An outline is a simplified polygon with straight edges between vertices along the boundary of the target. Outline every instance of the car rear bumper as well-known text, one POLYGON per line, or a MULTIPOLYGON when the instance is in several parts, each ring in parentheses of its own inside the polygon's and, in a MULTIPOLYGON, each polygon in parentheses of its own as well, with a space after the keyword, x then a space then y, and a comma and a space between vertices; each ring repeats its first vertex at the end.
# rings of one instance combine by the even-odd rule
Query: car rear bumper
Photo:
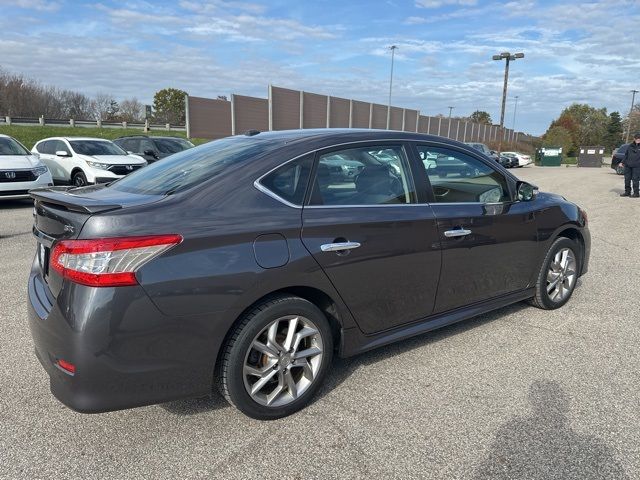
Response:
POLYGON ((54 396, 71 409, 85 413, 96 413, 164 402, 184 398, 210 394, 218 342, 211 342, 213 331, 204 318, 173 318, 165 316, 158 311, 140 287, 103 288, 99 289, 70 284, 63 287, 57 299, 53 299, 38 269, 34 267, 29 279, 28 292, 28 318, 37 357, 50 377, 50 388, 54 396), (59 359, 72 363, 76 369, 73 375, 58 366, 59 359))

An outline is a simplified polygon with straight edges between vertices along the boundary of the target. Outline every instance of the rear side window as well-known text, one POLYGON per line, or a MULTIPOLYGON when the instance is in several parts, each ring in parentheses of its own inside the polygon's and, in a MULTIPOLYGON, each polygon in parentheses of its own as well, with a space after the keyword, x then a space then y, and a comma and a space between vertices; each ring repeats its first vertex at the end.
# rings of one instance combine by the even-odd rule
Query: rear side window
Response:
POLYGON ((311 197, 310 205, 343 206, 404 204, 417 203, 411 175, 402 146, 379 146, 373 145, 334 151, 320 155, 318 163, 316 177, 311 197))
POLYGON ((49 154, 51 153, 49 147, 51 144, 52 146, 52 141, 44 141, 39 143, 36 147, 36 151, 43 154, 49 154))
POLYGON ((280 167, 266 176, 260 181, 261 185, 282 199, 294 205, 301 206, 303 202, 314 158, 313 154, 309 154, 299 159, 291 161, 280 167))

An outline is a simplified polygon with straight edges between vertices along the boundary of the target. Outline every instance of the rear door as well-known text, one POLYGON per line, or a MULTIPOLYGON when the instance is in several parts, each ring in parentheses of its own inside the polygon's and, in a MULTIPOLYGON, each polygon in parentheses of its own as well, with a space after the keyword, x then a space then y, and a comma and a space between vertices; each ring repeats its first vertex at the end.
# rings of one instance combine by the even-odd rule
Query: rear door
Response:
POLYGON ((310 198, 303 210, 302 240, 332 282, 365 333, 373 333, 392 328, 428 316, 433 310, 441 263, 438 235, 434 213, 428 205, 419 203, 405 147, 401 144, 372 143, 354 145, 320 152, 317 157, 310 198))
POLYGON ((429 144, 417 144, 415 152, 423 168, 421 174, 426 175, 431 192, 431 205, 437 219, 439 238, 442 248, 442 271, 434 313, 442 312, 527 288, 531 283, 538 257, 537 229, 534 202, 512 202, 512 194, 507 177, 490 162, 453 147, 429 144))
POLYGON ((65 180, 54 152, 55 140, 46 140, 37 144, 35 148, 44 164, 48 167, 54 180, 58 181, 65 180))

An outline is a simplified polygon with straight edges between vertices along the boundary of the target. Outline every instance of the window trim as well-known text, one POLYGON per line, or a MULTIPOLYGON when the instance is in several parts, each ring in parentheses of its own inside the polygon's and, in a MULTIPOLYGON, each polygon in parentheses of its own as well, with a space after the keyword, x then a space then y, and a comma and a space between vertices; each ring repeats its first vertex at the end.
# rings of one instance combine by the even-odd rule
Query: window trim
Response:
POLYGON ((420 203, 421 194, 419 187, 416 183, 416 174, 414 170, 413 160, 414 156, 410 148, 408 140, 395 138, 388 139, 375 140, 370 139, 351 141, 313 149, 307 151, 277 165, 258 177, 253 183, 256 189, 277 201, 289 207, 298 209, 309 208, 357 208, 413 206, 424 206, 424 203, 420 203), (377 145, 386 144, 400 145, 403 148, 408 165, 411 179, 413 182, 417 197, 417 203, 405 204, 367 205, 358 205, 318 206, 308 205, 309 198, 311 193, 310 188, 311 180, 314 180, 317 168, 318 154, 322 152, 338 149, 352 145, 356 146, 364 144, 373 144, 377 145), (302 205, 295 205, 282 198, 260 183, 262 179, 288 163, 310 154, 314 155, 313 165, 310 174, 310 181, 307 187, 302 205))
MULTIPOLYGON (((437 205, 498 205, 511 204, 517 201, 514 197, 514 184, 517 179, 508 172, 503 172, 499 164, 493 165, 483 157, 475 154, 457 146, 439 142, 411 140, 412 148, 412 153, 416 162, 421 163, 418 150, 418 146, 423 146, 448 149, 452 150, 468 156, 482 163, 504 178, 509 195, 509 199, 499 202, 436 202, 432 185, 428 175, 424 167, 420 168, 418 174, 421 178, 427 190, 425 195, 428 199, 428 204, 437 205)), ((468 147, 473 150, 473 147, 468 147)))

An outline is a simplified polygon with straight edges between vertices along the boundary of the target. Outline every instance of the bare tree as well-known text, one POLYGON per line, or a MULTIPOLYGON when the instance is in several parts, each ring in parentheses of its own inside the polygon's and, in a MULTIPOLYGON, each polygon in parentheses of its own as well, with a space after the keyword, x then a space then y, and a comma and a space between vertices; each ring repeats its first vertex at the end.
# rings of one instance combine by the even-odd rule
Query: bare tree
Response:
POLYGON ((120 109, 119 112, 121 117, 123 121, 132 122, 138 122, 144 120, 144 105, 136 99, 138 98, 132 97, 134 98, 122 100, 119 105, 120 109))
POLYGON ((109 94, 103 93, 97 93, 91 102, 90 106, 91 114, 95 120, 105 121, 109 119, 109 116, 111 112, 112 101, 115 99, 109 94))

